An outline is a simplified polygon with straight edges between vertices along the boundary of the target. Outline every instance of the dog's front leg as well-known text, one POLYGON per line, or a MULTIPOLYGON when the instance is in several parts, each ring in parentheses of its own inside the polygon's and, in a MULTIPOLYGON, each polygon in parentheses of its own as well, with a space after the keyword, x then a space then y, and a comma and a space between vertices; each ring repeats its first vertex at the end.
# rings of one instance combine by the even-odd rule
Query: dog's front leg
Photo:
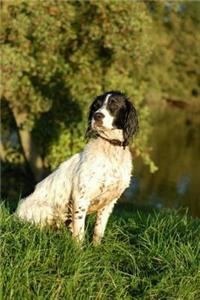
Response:
POLYGON ((85 221, 86 216, 89 204, 89 201, 85 199, 79 199, 74 201, 73 208, 72 228, 72 232, 73 236, 76 240, 80 242, 82 241, 84 237, 85 221))
POLYGON ((117 199, 115 199, 106 206, 102 208, 97 211, 96 221, 94 231, 93 240, 93 244, 95 245, 100 244, 102 237, 103 237, 107 222, 110 215, 113 209, 115 202, 116 204, 117 199))

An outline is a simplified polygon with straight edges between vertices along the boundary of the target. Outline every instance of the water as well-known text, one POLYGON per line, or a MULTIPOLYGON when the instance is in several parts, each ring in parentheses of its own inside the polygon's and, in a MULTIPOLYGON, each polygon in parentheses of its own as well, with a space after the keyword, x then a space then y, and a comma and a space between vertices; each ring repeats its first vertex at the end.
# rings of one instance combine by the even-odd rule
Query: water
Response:
POLYGON ((146 209, 157 208, 170 208, 179 209, 184 208, 194 217, 200 217, 200 112, 190 110, 190 111, 174 108, 158 109, 154 108, 151 112, 153 116, 153 121, 154 129, 151 138, 151 145, 153 146, 152 157, 159 169, 156 173, 150 175, 148 168, 144 166, 142 162, 138 159, 134 160, 135 171, 132 183, 130 187, 125 194, 126 200, 133 202, 135 206, 146 209))

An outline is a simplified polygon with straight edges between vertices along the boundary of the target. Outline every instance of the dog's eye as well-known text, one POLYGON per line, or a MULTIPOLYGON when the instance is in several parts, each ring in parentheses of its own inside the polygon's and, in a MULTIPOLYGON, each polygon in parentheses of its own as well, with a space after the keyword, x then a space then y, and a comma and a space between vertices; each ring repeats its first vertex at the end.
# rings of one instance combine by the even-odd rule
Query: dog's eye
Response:
POLYGON ((119 106, 119 105, 116 99, 111 99, 110 103, 109 104, 109 108, 113 111, 117 110, 119 106))

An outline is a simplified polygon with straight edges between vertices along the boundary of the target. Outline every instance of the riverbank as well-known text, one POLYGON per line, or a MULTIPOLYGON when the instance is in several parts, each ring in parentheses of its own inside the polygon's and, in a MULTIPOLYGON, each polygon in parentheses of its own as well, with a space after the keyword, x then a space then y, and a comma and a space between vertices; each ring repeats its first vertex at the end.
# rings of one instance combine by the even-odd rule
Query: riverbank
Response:
POLYGON ((1 231, 2 235, 1 242, 1 287, 1 299, 53 299, 74 299, 160 299, 181 299, 194 300, 198 299, 200 292, 199 256, 200 252, 200 220, 191 218, 186 215, 180 215, 172 211, 156 212, 149 213, 129 212, 117 208, 110 219, 103 242, 100 246, 95 248, 89 243, 94 219, 93 215, 88 220, 86 241, 81 249, 74 243, 64 227, 56 231, 48 228, 40 230, 34 226, 19 222, 2 204, 1 211, 1 231))

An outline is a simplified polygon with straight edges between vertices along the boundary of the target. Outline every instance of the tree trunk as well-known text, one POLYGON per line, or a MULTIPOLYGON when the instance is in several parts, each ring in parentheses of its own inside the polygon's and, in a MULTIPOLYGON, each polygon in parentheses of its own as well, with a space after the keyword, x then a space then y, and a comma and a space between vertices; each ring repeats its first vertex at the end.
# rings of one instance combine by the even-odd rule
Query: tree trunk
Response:
POLYGON ((15 119, 18 131, 18 134, 23 152, 25 158, 32 172, 36 182, 40 181, 42 179, 44 171, 43 162, 41 157, 37 151, 37 150, 32 137, 31 132, 24 128, 23 124, 27 118, 27 113, 25 112, 20 112, 16 109, 15 108, 11 108, 15 119))

